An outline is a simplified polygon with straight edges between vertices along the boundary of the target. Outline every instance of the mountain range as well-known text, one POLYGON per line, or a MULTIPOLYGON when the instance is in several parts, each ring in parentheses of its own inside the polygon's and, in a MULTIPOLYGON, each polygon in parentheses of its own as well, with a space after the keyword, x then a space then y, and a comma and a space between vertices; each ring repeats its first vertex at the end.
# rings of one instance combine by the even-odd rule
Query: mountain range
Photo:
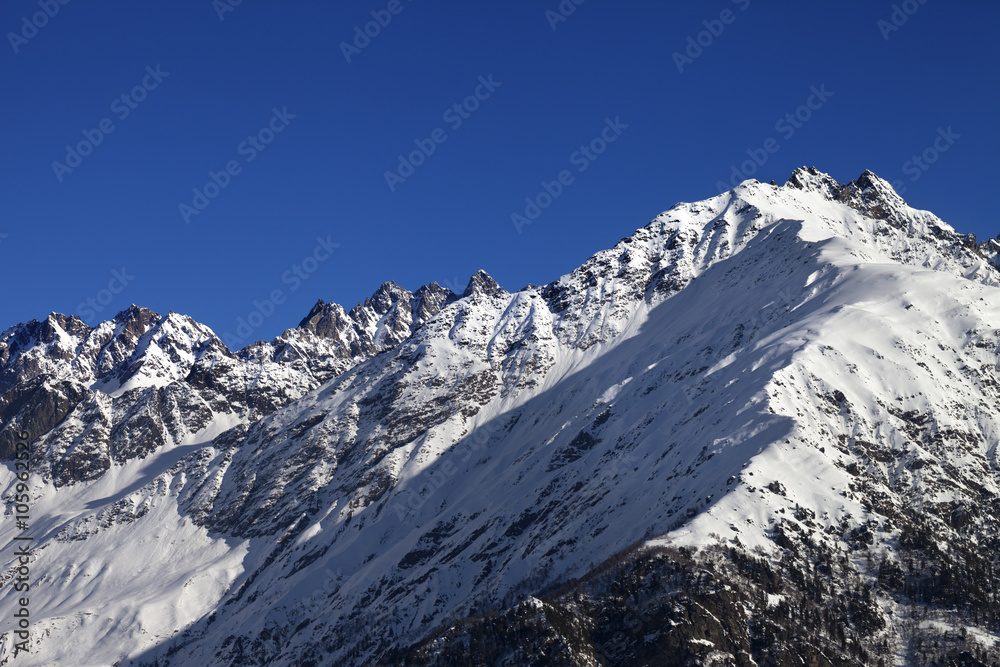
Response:
POLYGON ((33 665, 740 665, 1000 665, 1000 237, 981 241, 906 203, 887 182, 868 171, 846 185, 813 168, 800 168, 782 186, 751 180, 703 202, 679 203, 560 279, 510 292, 480 270, 460 295, 433 282, 412 292, 390 281, 352 309, 320 300, 298 325, 275 338, 231 351, 211 329, 183 315, 132 307, 95 327, 60 313, 0 333, 0 481, 6 516, 0 522, 0 664, 33 665), (25 594, 14 589, 25 563, 14 549, 30 537, 30 638, 19 637, 12 622, 25 594), (17 478, 22 441, 30 452, 30 481, 17 478))

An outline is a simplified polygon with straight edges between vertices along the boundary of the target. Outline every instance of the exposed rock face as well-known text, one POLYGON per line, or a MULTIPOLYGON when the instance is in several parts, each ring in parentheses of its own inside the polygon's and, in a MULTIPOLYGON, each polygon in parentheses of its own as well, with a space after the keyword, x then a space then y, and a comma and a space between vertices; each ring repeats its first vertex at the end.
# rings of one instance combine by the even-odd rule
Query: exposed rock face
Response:
MULTIPOLYGON (((412 294, 390 281, 347 314, 339 305, 318 302, 297 329, 289 330, 271 342, 254 344, 233 353, 206 327, 173 312, 164 317, 134 305, 93 329, 76 317, 53 313, 44 321, 13 326, 0 336, 0 460, 12 459, 17 431, 28 432, 33 444, 50 435, 36 452, 40 468, 58 486, 100 478, 112 462, 143 458, 164 445, 179 443, 210 426, 220 414, 249 423, 289 403, 360 361, 400 344, 418 327, 458 297, 434 282, 412 294)), ((482 271, 469 284, 480 280, 497 285, 482 271)))
MULTIPOLYGON (((963 236, 929 212, 913 210, 881 179, 867 171, 847 185, 803 167, 782 187, 750 181, 707 201, 679 204, 558 280, 510 293, 480 270, 460 296, 434 283, 412 293, 390 281, 349 311, 320 300, 294 330, 233 352, 191 318, 133 307, 95 328, 60 314, 0 334, 0 456, 13 457, 16 430, 28 430, 32 442, 37 629, 29 664, 187 665, 710 664, 990 664, 1000 652, 1000 573, 996 561, 1000 520, 1000 241, 963 236)), ((0 479, 9 513, 15 498, 10 463, 0 479)), ((0 536, 11 540, 15 523, 0 521, 0 536)), ((0 615, 14 602, 0 595, 0 615)))
POLYGON ((26 432, 32 442, 54 429, 84 398, 88 392, 81 384, 68 380, 56 380, 50 381, 44 376, 36 375, 24 382, 14 385, 0 396, 0 420, 4 427, 0 431, 0 456, 5 460, 14 459, 16 432, 26 432))
MULTIPOLYGON (((386 282, 372 296, 356 306, 347 314, 339 304, 325 304, 321 299, 299 325, 297 332, 305 332, 328 341, 335 355, 347 358, 367 358, 387 349, 391 349, 410 336, 416 328, 439 312, 441 308, 457 298, 452 292, 435 283, 421 288, 414 294, 392 282, 386 282)), ((286 332, 285 336, 290 337, 292 333, 286 332)))
POLYGON ((484 295, 489 297, 506 295, 508 293, 483 270, 478 270, 471 278, 465 290, 462 295, 463 298, 476 295, 484 295))

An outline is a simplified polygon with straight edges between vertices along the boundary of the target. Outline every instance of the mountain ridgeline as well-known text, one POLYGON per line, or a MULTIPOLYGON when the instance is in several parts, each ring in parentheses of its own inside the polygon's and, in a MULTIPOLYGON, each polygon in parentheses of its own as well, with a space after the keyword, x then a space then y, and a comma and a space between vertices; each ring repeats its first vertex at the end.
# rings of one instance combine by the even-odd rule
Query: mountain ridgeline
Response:
MULTIPOLYGON (((903 202, 888 183, 869 171, 845 185, 813 168, 801 168, 782 187, 751 181, 702 202, 681 203, 550 284, 509 292, 480 270, 461 295, 434 283, 411 292, 390 281, 351 310, 320 300, 300 323, 274 339, 232 351, 207 327, 185 316, 132 307, 93 328, 66 314, 14 326, 0 334, 0 481, 7 517, 1 524, 0 618, 12 618, 18 604, 15 452, 26 434, 31 456, 31 637, 17 665, 588 665, 963 665, 1000 666, 1000 238, 981 240, 903 202)), ((0 631, 0 662, 13 658, 19 638, 0 631)))

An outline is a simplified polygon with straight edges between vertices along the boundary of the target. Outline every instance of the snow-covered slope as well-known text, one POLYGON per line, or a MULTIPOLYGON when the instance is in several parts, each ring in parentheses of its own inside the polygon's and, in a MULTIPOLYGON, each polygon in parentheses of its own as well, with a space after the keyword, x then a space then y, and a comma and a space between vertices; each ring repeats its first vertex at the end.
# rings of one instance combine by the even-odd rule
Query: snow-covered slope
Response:
MULTIPOLYGON (((476 629, 487 611, 538 614, 574 664, 635 664, 636 655, 599 649, 600 622, 584 603, 608 592, 579 588, 573 603, 532 598, 628 554, 690 553, 692 547, 736 550, 786 576, 816 570, 828 553, 844 554, 826 592, 867 585, 865 632, 848 622, 854 643, 888 662, 908 664, 918 643, 947 627, 973 632, 987 652, 1000 637, 996 559, 976 555, 999 546, 1000 243, 961 235, 930 213, 912 209, 870 171, 844 186, 814 169, 799 169, 783 188, 750 181, 710 200, 676 206, 553 284, 509 293, 480 271, 461 297, 433 284, 412 294, 391 282, 351 311, 321 301, 295 330, 231 354, 210 331, 180 316, 127 313, 92 330, 62 315, 8 330, 0 344, 0 404, 10 457, 15 429, 27 429, 33 438, 34 634, 22 664, 48 664, 86 655, 86 664, 361 664, 379 661, 444 664, 461 636, 436 633, 460 620, 476 629), (882 581, 917 555, 930 571, 959 563, 978 592, 964 591, 968 606, 882 581), (555 607, 587 632, 570 641, 551 617, 555 607), (918 610, 930 625, 898 623, 918 610)), ((697 660, 739 660, 700 631, 690 636, 697 660)), ((524 633, 493 649, 516 665, 529 652, 524 633)), ((14 511, 14 464, 0 471, 8 515, 14 511)), ((18 601, 5 585, 0 611, 8 619, 18 601)), ((859 659, 848 640, 823 650, 859 659)), ((15 522, 0 523, 0 541, 13 545, 15 522)), ((826 645, 825 629, 805 629, 814 645, 826 645)), ((676 618, 649 635, 673 636, 676 618)), ((16 638, 7 632, 0 649, 10 656, 16 638)), ((7 584, 17 570, 7 548, 7 584)), ((762 663, 761 646, 745 651, 762 663)))

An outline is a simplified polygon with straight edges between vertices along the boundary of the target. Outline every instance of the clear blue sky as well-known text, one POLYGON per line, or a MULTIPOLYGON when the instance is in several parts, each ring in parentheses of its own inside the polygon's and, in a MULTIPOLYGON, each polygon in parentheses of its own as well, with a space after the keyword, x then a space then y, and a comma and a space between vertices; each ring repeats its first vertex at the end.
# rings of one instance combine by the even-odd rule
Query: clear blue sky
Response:
POLYGON ((867 168, 905 187, 905 199, 980 237, 996 235, 1000 100, 999 5, 991 1, 897 3, 895 30, 893 2, 766 3, 761 0, 582 2, 565 21, 553 19, 559 0, 486 2, 398 0, 278 3, 246 0, 219 15, 230 0, 179 0, 170 3, 7 0, 0 6, 0 88, 3 92, 0 173, 0 329, 56 311, 105 320, 131 303, 188 314, 224 334, 277 289, 285 298, 250 336, 265 339, 297 324, 318 298, 352 306, 390 279, 412 290, 434 280, 458 290, 481 267, 510 290, 553 280, 678 202, 710 197, 752 151, 767 158, 754 177, 782 183, 796 166, 813 165, 846 182, 867 168), (519 234, 510 217, 540 193, 544 179, 559 196, 519 234), (416 139, 435 149, 402 183, 385 172, 400 169, 398 156, 417 150, 416 139), (344 52, 374 13, 385 22, 374 38, 344 52), (575 151, 603 134, 615 140, 593 159, 575 151), (212 200, 198 201, 192 190, 209 184, 211 171, 222 184, 212 200), (811 100, 798 127, 781 120, 811 100), (925 169, 910 160, 927 149, 937 160, 925 169), (950 127, 946 152, 934 154, 935 139, 950 127), (101 313, 81 311, 87 299, 105 299, 101 313), (810 95, 813 86, 833 94, 824 101, 810 95), (565 169, 573 181, 553 186, 565 169), (195 215, 179 207, 208 204, 195 215), (83 157, 66 156, 82 142, 83 157), (328 252, 316 238, 340 245, 328 252), (610 130, 606 118, 628 126, 610 130))

